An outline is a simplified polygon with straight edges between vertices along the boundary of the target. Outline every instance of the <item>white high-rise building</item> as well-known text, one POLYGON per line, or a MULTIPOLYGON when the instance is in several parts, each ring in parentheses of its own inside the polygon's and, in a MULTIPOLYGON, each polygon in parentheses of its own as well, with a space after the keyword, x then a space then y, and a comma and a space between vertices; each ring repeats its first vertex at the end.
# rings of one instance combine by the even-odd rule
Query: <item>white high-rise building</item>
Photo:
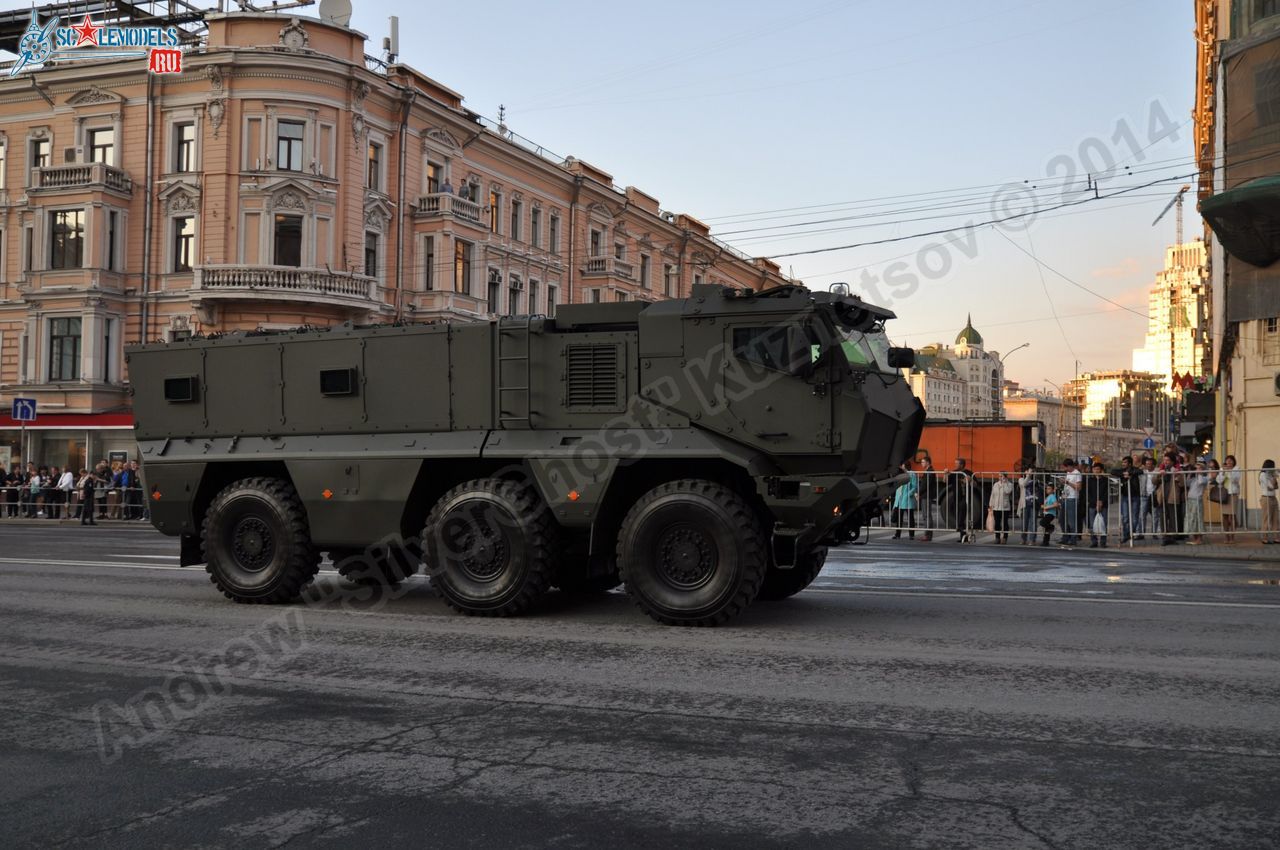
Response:
POLYGON ((937 343, 918 348, 915 368, 906 372, 914 393, 921 401, 930 419, 999 419, 1003 412, 1002 404, 1003 366, 997 352, 985 350, 983 338, 973 326, 970 317, 956 338, 954 348, 937 343))
POLYGON ((1148 299, 1148 327, 1144 347, 1133 351, 1133 370, 1162 376, 1167 393, 1174 393, 1173 374, 1199 376, 1206 372, 1206 342, 1208 338, 1208 293, 1205 243, 1198 240, 1171 246, 1166 251, 1165 268, 1157 274, 1148 299))

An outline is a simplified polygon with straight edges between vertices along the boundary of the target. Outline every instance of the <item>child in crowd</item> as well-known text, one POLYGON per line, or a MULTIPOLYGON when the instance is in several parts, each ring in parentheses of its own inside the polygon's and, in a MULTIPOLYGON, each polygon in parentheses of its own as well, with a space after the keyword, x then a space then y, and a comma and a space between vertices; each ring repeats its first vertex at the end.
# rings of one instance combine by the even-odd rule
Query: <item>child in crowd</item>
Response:
POLYGON ((1042 516, 1039 523, 1044 532, 1043 539, 1041 546, 1048 547, 1055 527, 1055 522, 1060 509, 1059 497, 1054 489, 1050 488, 1045 497, 1042 509, 1042 516))

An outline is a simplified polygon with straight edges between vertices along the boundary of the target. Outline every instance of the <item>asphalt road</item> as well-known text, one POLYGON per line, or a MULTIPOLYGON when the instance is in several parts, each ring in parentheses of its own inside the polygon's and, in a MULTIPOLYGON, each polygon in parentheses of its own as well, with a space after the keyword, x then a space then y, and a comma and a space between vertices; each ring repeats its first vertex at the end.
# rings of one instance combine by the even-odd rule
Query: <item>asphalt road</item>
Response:
POLYGON ((0 828, 5 844, 114 846, 335 844, 449 846, 1206 847, 1263 847, 1280 845, 1280 569, 1277 565, 1136 559, 1055 550, 882 543, 837 552, 814 588, 787 602, 756 605, 727 628, 689 631, 652 625, 619 593, 577 599, 554 595, 531 617, 493 621, 454 616, 416 579, 394 598, 370 597, 323 572, 312 604, 269 608, 234 604, 218 596, 201 569, 176 569, 176 547, 147 528, 54 529, 0 524, 0 828))

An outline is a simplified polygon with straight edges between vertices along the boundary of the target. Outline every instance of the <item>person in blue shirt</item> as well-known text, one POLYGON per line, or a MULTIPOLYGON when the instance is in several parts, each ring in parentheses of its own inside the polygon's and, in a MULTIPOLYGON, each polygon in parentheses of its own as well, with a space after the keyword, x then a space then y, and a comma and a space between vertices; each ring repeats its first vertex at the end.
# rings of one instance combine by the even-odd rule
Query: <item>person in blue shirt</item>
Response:
POLYGON ((913 471, 911 461, 908 460, 901 465, 901 469, 908 474, 908 480, 896 489, 892 506, 893 520, 895 528, 893 539, 900 539, 903 527, 908 530, 909 538, 914 540, 914 519, 918 496, 919 485, 917 474, 913 471))
POLYGON ((1055 490, 1051 488, 1047 492, 1043 504, 1040 525, 1044 532, 1041 546, 1048 547, 1061 506, 1059 498, 1055 490))

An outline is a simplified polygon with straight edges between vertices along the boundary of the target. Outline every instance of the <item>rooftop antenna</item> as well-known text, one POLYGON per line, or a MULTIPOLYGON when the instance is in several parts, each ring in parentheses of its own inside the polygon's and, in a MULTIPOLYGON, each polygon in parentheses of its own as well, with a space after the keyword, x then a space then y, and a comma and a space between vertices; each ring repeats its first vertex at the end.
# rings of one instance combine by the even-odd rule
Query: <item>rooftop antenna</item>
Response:
POLYGON ((1183 185, 1176 194, 1152 222, 1153 227, 1160 222, 1170 209, 1176 207, 1176 240, 1175 245, 1182 245, 1183 237, 1183 201, 1185 193, 1191 188, 1189 185, 1183 185))
POLYGON ((394 15, 389 17, 389 36, 384 39, 384 49, 387 54, 387 63, 390 65, 396 63, 399 53, 399 17, 394 15))
POLYGON ((501 104, 500 103, 498 113, 498 129, 500 134, 505 135, 507 134, 508 130, 505 123, 505 116, 506 114, 505 105, 501 104))

